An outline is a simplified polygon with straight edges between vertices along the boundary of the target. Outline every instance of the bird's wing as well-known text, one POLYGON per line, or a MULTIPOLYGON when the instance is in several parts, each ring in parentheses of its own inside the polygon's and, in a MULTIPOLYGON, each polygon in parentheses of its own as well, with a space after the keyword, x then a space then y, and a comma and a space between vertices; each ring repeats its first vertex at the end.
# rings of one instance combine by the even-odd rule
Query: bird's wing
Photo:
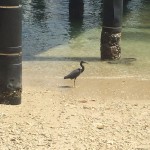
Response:
POLYGON ((81 73, 81 69, 79 68, 77 69, 72 71, 72 72, 63 78, 67 79, 69 79, 67 78, 72 79, 77 78, 80 74, 81 73))

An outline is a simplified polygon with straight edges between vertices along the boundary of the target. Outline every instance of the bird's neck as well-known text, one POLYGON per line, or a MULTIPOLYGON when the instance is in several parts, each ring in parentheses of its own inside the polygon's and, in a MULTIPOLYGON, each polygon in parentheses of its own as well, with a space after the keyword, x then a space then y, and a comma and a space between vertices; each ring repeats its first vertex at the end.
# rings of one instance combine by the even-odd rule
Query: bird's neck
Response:
POLYGON ((85 68, 84 67, 82 64, 80 64, 81 68, 81 74, 83 72, 85 68))

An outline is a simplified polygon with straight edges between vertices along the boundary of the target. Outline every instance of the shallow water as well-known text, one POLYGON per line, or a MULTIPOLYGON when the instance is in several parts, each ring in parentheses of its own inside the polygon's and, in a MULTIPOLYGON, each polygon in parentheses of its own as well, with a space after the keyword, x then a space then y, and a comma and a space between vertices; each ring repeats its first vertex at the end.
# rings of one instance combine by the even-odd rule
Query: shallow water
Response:
POLYGON ((83 19, 78 21, 79 22, 70 22, 69 19, 69 1, 67 0, 56 0, 58 1, 50 0, 27 0, 29 1, 24 0, 22 1, 23 9, 23 41, 24 55, 30 55, 38 53, 60 45, 68 44, 69 41, 70 43, 70 39, 77 37, 81 33, 86 31, 86 30, 99 27, 99 25, 101 21, 101 19, 99 15, 101 12, 101 0, 99 0, 95 2, 91 2, 90 0, 86 1, 84 10, 83 19))
MULTIPOLYGON (((70 22, 69 17, 69 8, 68 10, 69 0, 60 0, 56 1, 52 0, 35 0, 29 1, 23 0, 23 54, 24 52, 23 58, 25 61, 34 60, 32 61, 40 60, 38 61, 60 62, 68 62, 67 66, 69 66, 69 63, 75 65, 76 61, 80 61, 82 58, 90 63, 89 68, 92 67, 92 70, 87 71, 89 75, 102 76, 117 76, 115 75, 124 76, 140 76, 148 78, 150 77, 150 68, 149 70, 150 62, 150 15, 149 11, 150 5, 150 0, 130 0, 124 9, 123 24, 121 47, 122 47, 122 60, 115 62, 100 62, 100 44, 101 22, 101 14, 102 10, 101 6, 102 4, 101 0, 95 2, 90 0, 85 1, 84 7, 83 20, 74 23, 70 22)), ((61 66, 62 70, 66 69, 62 63, 57 63, 57 65, 61 66)), ((55 67, 52 68, 55 70, 55 67)))

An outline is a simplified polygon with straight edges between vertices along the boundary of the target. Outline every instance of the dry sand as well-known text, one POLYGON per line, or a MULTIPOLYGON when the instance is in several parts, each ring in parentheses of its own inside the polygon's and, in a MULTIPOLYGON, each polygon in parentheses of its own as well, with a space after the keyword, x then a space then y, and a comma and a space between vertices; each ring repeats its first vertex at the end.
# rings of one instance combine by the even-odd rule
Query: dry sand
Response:
POLYGON ((92 77, 84 77, 84 75, 78 78, 76 89, 70 86, 74 83, 70 80, 65 80, 61 77, 64 72, 58 76, 50 76, 51 72, 43 73, 42 69, 38 69, 33 65, 31 69, 29 63, 24 63, 23 70, 23 83, 22 104, 17 106, 0 105, 0 149, 3 150, 76 150, 150 150, 150 80, 141 78, 125 77, 108 78, 102 77, 98 78, 92 77))

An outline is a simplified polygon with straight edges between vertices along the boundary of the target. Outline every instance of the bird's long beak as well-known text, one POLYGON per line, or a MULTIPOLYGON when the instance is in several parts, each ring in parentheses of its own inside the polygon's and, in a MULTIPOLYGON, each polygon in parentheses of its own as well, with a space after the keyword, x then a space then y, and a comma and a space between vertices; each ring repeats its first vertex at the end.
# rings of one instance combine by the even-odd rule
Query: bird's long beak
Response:
POLYGON ((82 62, 87 64, 89 63, 86 62, 82 62))

